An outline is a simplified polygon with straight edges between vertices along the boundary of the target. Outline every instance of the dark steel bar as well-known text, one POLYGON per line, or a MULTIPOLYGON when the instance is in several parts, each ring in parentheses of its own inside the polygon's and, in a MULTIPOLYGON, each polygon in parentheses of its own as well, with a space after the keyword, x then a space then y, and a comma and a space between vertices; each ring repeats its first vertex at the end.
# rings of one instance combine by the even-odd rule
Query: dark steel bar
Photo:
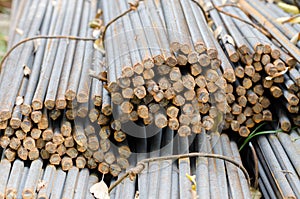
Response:
MULTIPOLYGON (((56 98, 56 106, 58 109, 62 109, 66 108, 67 104, 65 96, 68 85, 69 78, 71 73, 71 70, 73 66, 73 60, 75 64, 74 56, 75 58, 75 51, 77 47, 78 42, 73 40, 68 42, 69 43, 65 59, 63 65, 64 65, 59 83, 59 85, 56 98)), ((81 29, 85 29, 83 25, 79 27, 75 24, 72 28, 71 33, 72 35, 76 35, 83 36, 83 30, 81 29)), ((83 9, 81 9, 80 12, 75 12, 77 13, 75 17, 74 21, 81 21, 76 23, 83 23, 84 19, 82 15, 83 15, 83 9)), ((78 8, 82 8, 83 4, 83 1, 79 1, 78 6, 78 8)))
MULTIPOLYGON (((251 198, 251 194, 249 184, 243 173, 239 170, 238 172, 239 174, 239 178, 242 189, 243 194, 245 198, 251 198)), ((242 164, 242 162, 238 148, 236 142, 231 140, 230 143, 233 155, 233 159, 241 164, 242 164)))
POLYGON ((194 5, 190 5, 189 1, 180 1, 182 9, 185 15, 186 20, 189 30, 196 52, 201 53, 202 53, 206 50, 206 46, 204 42, 204 40, 199 28, 196 24, 197 24, 197 20, 195 15, 190 13, 193 13, 192 6, 194 5))
MULTIPOLYGON (((148 158, 147 149, 148 148, 147 143, 147 139, 146 127, 142 127, 141 130, 140 134, 140 138, 135 138, 138 140, 135 142, 140 143, 136 146, 137 156, 137 162, 141 161, 144 159, 148 158)), ((147 172, 148 170, 148 166, 146 163, 146 167, 138 176, 138 190, 141 198, 147 198, 148 194, 148 179, 147 181, 148 176, 147 172)))
POLYGON ((299 181, 297 177, 297 174, 284 149, 280 143, 278 139, 275 135, 269 135, 268 138, 268 140, 280 165, 284 171, 288 171, 290 173, 286 175, 286 177, 291 187, 294 192, 296 197, 299 197, 300 189, 300 184, 298 183, 299 181))
MULTIPOLYGON (((208 164, 209 182, 210 194, 211 198, 219 198, 221 197, 220 184, 219 182, 220 180, 223 181, 222 175, 222 173, 218 173, 218 167, 216 164, 216 159, 209 158, 208 160, 208 164), (222 179, 220 179, 221 177, 222 179)), ((207 146, 210 153, 212 153, 213 152, 212 143, 208 142, 207 141, 207 146)), ((226 195, 221 195, 224 197, 226 197, 226 195)))
MULTIPOLYGON (((187 178, 186 174, 191 175, 190 166, 190 159, 188 158, 181 158, 178 160, 179 178, 179 192, 180 198, 191 198, 191 190, 192 186, 191 181, 187 178)), ((189 153, 189 143, 188 138, 187 136, 183 137, 178 136, 178 154, 184 154, 189 153)))
POLYGON ((89 178, 89 171, 86 167, 85 169, 82 169, 79 173, 76 187, 74 197, 74 199, 80 199, 85 198, 85 197, 87 190, 87 186, 89 178))
POLYGON ((287 154, 291 161, 295 169, 298 174, 299 176, 300 174, 300 165, 299 154, 298 154, 296 149, 293 144, 290 137, 285 133, 281 133, 283 134, 278 134, 278 137, 287 154))
MULTIPOLYGON (((65 96, 67 100, 74 100, 76 96, 77 90, 79 84, 81 72, 83 67, 83 61, 84 59, 86 42, 84 41, 78 41, 76 48, 76 50, 73 61, 73 65, 76 67, 72 67, 70 74, 70 77, 68 81, 68 85, 66 91, 65 96)), ((90 2, 85 1, 82 15, 81 19, 82 19, 80 26, 80 30, 79 34, 82 38, 88 36, 88 31, 87 26, 88 28, 88 22, 90 14, 90 2)))
MULTIPOLYGON (((149 181, 148 188, 148 198, 157 198, 158 196, 159 186, 160 166, 160 162, 150 162, 148 165, 148 183, 149 181)), ((150 152, 150 158, 156 157, 160 156, 160 152, 162 139, 162 131, 157 132, 151 139, 150 152)))
POLYGON ((57 169, 56 171, 56 175, 54 180, 53 183, 53 187, 52 189, 50 198, 53 199, 61 199, 62 194, 64 187, 66 177, 66 173, 60 169, 57 169))
POLYGON ((285 176, 281 171, 283 170, 277 161, 274 153, 266 137, 260 136, 257 141, 260 148, 266 160, 273 177, 277 185, 279 190, 280 190, 280 194, 282 194, 282 197, 287 197, 296 198, 285 176))
MULTIPOLYGON (((35 90, 35 93, 32 100, 32 106, 33 110, 39 110, 43 108, 43 104, 45 96, 46 96, 47 88, 49 84, 49 81, 53 67, 54 62, 55 60, 54 59, 57 53, 57 50, 59 42, 58 40, 54 40, 52 41, 48 41, 47 43, 48 47, 45 53, 45 59, 41 67, 42 67, 39 79, 39 81, 35 90)), ((59 14, 58 19, 56 23, 55 28, 53 34, 57 35, 61 34, 63 24, 65 17, 65 12, 62 10, 67 6, 66 2, 60 2, 62 3, 57 6, 58 11, 59 9, 59 14)))
POLYGON ((22 179, 21 177, 20 182, 17 193, 17 198, 22 198, 22 192, 25 185, 29 170, 29 167, 25 166, 22 173, 22 179))
MULTIPOLYGON (((45 100, 44 104, 46 108, 52 110, 55 106, 55 100, 59 84, 59 81, 63 67, 64 58, 67 51, 68 41, 66 40, 60 40, 57 48, 57 52, 53 65, 54 65, 51 74, 48 85, 49 85, 46 93, 45 100)), ((63 26, 61 32, 62 35, 70 35, 72 27, 75 26, 74 28, 79 26, 79 23, 75 21, 76 17, 74 19, 74 13, 80 13, 79 6, 81 10, 81 8, 80 4, 76 4, 75 1, 70 1, 71 3, 67 8, 65 11, 66 13, 65 19, 63 23, 63 26)))
MULTIPOLYGON (((99 179, 97 175, 95 174, 90 174, 88 182, 87 190, 85 198, 88 199, 94 199, 94 197, 92 193, 90 192, 90 188, 95 184, 99 182, 99 179)), ((111 197, 112 199, 114 198, 112 197, 111 197)))
MULTIPOLYGON (((230 187, 229 188, 232 198, 243 198, 243 194, 241 185, 239 180, 238 169, 230 163, 227 162, 225 163, 226 167, 226 171, 228 175, 229 182, 228 183, 230 187)), ((230 141, 227 135, 223 134, 220 136, 222 145, 223 155, 232 157, 233 156, 232 151, 230 145, 230 141)))
MULTIPOLYGON (((39 42, 41 42, 39 46, 36 51, 34 62, 32 67, 30 76, 26 92, 24 96, 24 100, 22 105, 21 106, 22 114, 27 116, 31 113, 32 109, 31 108, 31 104, 35 89, 38 82, 40 71, 42 65, 43 59, 45 59, 44 54, 46 47, 47 40, 42 40, 39 42)), ((49 31, 53 31, 53 28, 55 25, 58 14, 57 10, 51 5, 47 5, 47 10, 45 16, 43 20, 43 24, 41 28, 41 32, 40 34, 44 35, 48 34, 52 34, 54 33, 49 31)))
POLYGON ((4 159, 1 158, 0 167, 0 176, 2 184, 1 182, 0 185, 0 196, 1 198, 5 198, 6 186, 8 179, 9 181, 9 176, 11 167, 11 163, 8 160, 4 159))
MULTIPOLYGON (((228 191, 228 187, 226 179, 226 171, 224 162, 225 161, 216 159, 215 161, 216 166, 216 170, 218 185, 220 193, 220 196, 225 197, 229 196, 228 191)), ((220 134, 218 133, 212 133, 211 136, 211 144, 213 152, 213 153, 222 155, 223 154, 222 147, 220 141, 220 134)))
MULTIPOLYGON (((1 98, 2 99, 0 106, 0 119, 7 119, 11 117, 11 113, 14 105, 12 102, 15 99, 21 84, 24 75, 22 66, 27 64, 33 49, 33 44, 29 43, 22 48, 21 52, 19 48, 16 53, 22 52, 22 56, 20 58, 16 64, 10 63, 8 59, 7 64, 10 65, 14 65, 14 69, 9 71, 9 73, 5 73, 5 69, 3 72, 7 75, 5 75, 6 82, 2 79, 1 87, 0 91, 5 91, 5 88, 9 88, 9 92, 1 92, 1 98)), ((46 7, 46 2, 35 2, 31 5, 34 12, 30 12, 27 18, 28 22, 32 21, 30 28, 25 30, 24 36, 35 35, 39 28, 42 22, 43 17, 45 13, 46 7), (35 15, 35 20, 32 19, 35 15)))
POLYGON ((79 169, 77 167, 73 167, 68 171, 66 179, 62 196, 63 199, 72 198, 73 198, 75 193, 75 189, 77 181, 79 174, 79 169))
POLYGON ((42 175, 42 169, 43 163, 41 159, 37 159, 31 163, 28 175, 24 188, 22 192, 22 197, 26 199, 30 199, 34 197, 35 196, 35 192, 38 182, 39 179, 42 175))
MULTIPOLYGON (((171 191, 172 185, 172 166, 173 160, 165 160, 160 162, 160 168, 161 166, 160 175, 160 179, 159 184, 161 184, 165 183, 171 185, 167 187, 162 187, 162 185, 159 189, 158 196, 158 198, 169 198, 171 197, 172 189, 171 191)), ((159 155, 164 156, 173 155, 174 133, 175 132, 168 128, 167 127, 163 133, 161 150, 161 154, 159 155)))
POLYGON ((177 32, 177 25, 175 20, 172 20, 176 17, 175 16, 172 9, 171 1, 161 1, 162 10, 163 12, 163 16, 166 26, 167 35, 169 39, 170 50, 175 53, 176 53, 179 51, 180 47, 180 34, 181 33, 177 32))
POLYGON ((172 67, 176 65, 177 61, 173 54, 171 53, 168 36, 167 37, 167 32, 166 28, 164 24, 164 20, 162 15, 163 13, 162 8, 159 2, 156 2, 152 0, 145 3, 147 3, 146 9, 148 10, 148 11, 152 26, 157 38, 158 44, 159 42, 159 47, 162 53, 164 60, 167 65, 172 66, 172 67), (156 14, 159 12, 160 16, 156 14))
MULTIPOLYGON (((77 101, 80 103, 87 103, 89 100, 91 83, 91 79, 89 75, 89 71, 92 67, 93 57, 92 55, 94 51, 93 44, 92 42, 88 42, 86 45, 85 50, 85 54, 83 62, 83 67, 81 73, 81 75, 77 90, 77 101)), ((90 4, 90 15, 88 20, 90 21, 95 17, 97 10, 97 1, 93 0, 90 4)), ((88 30, 87 35, 87 37, 92 37, 92 34, 93 30, 88 30)))
POLYGON ((171 198, 179 198, 179 188, 178 190, 179 184, 179 173, 177 165, 174 162, 172 165, 172 185, 171 190, 172 190, 171 194, 171 198))
POLYGON ((42 180, 45 184, 45 185, 40 188, 39 189, 37 197, 40 198, 49 198, 52 190, 55 177, 56 170, 55 166, 51 165, 47 165, 47 167, 45 169, 44 174, 42 180))

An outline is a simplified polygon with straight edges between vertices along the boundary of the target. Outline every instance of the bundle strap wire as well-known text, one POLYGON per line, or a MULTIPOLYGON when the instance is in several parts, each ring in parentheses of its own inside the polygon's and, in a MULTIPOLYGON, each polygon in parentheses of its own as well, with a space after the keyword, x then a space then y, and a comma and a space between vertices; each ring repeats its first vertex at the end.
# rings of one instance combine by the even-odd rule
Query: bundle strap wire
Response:
POLYGON ((115 183, 111 185, 108 189, 109 193, 118 185, 124 180, 128 177, 132 180, 146 168, 146 164, 150 163, 151 162, 167 160, 171 160, 183 158, 197 157, 201 157, 212 158, 221 159, 230 163, 231 163, 242 171, 250 187, 250 178, 248 173, 244 166, 230 157, 217 154, 213 154, 205 153, 193 152, 195 153, 190 153, 184 154, 165 156, 161 157, 149 158, 142 160, 136 164, 136 166, 128 170, 124 175, 117 179, 115 183))

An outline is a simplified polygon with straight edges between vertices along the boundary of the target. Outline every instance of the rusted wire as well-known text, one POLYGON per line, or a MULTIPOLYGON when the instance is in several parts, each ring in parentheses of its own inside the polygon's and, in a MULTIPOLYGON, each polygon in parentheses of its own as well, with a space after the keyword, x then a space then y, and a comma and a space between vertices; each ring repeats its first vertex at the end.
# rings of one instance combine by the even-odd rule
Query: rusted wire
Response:
MULTIPOLYGON (((251 23, 242 19, 239 17, 230 13, 223 11, 221 8, 229 6, 234 7, 236 7, 240 9, 245 13, 248 15, 250 15, 238 5, 236 4, 226 4, 219 6, 214 5, 213 1, 212 3, 211 1, 212 6, 213 7, 205 11, 208 12, 214 9, 215 9, 220 13, 224 14, 228 16, 241 21, 259 30, 264 34, 269 37, 271 36, 270 33, 253 23, 251 23)), ((206 15, 205 14, 204 8, 201 6, 199 2, 195 0, 190 0, 193 2, 201 9, 204 14, 205 17, 207 21, 209 21, 206 15)))
POLYGON ((290 22, 295 19, 299 17, 300 17, 300 14, 295 14, 297 15, 294 15, 285 20, 281 22, 282 24, 290 22))
POLYGON ((104 29, 101 36, 100 37, 102 44, 103 48, 105 48, 104 42, 105 38, 106 32, 109 26, 111 25, 119 19, 121 18, 132 11, 138 10, 137 9, 139 5, 139 2, 143 0, 139 0, 133 3, 129 3, 130 7, 130 8, 121 14, 114 18, 110 21, 109 21, 107 25, 105 25, 104 29))
POLYGON ((205 16, 206 22, 210 21, 209 20, 207 15, 206 14, 205 10, 204 9, 197 0, 190 0, 197 5, 201 10, 202 11, 204 16, 205 16))
POLYGON ((67 36, 61 35, 51 36, 46 35, 42 35, 38 36, 26 38, 22 40, 16 44, 12 47, 11 47, 9 51, 4 54, 3 58, 0 63, 0 73, 1 73, 3 65, 5 61, 12 52, 15 49, 22 44, 33 40, 42 39, 62 39, 77 40, 90 41, 94 41, 97 39, 93 38, 82 37, 72 36, 67 36))
POLYGON ((213 7, 207 11, 210 11, 211 9, 215 9, 220 13, 221 13, 238 20, 243 22, 253 27, 254 28, 258 29, 260 31, 265 35, 268 37, 271 37, 271 34, 267 31, 264 29, 253 23, 247 22, 249 21, 244 20, 237 16, 230 13, 226 12, 221 9, 224 7, 229 7, 227 6, 239 8, 241 10, 246 14, 249 16, 249 13, 247 12, 238 5, 236 4, 226 4, 218 6, 214 5, 213 1, 212 3, 212 4, 213 7))
POLYGON ((199 153, 194 153, 182 154, 178 155, 174 155, 159 157, 145 159, 137 163, 136 167, 133 168, 129 170, 112 185, 109 187, 108 191, 110 192, 119 184, 126 178, 129 176, 131 180, 132 179, 138 174, 146 167, 145 164, 150 162, 167 160, 174 159, 185 158, 194 157, 198 157, 215 158, 224 160, 229 162, 241 169, 245 176, 250 187, 250 179, 249 175, 247 171, 243 166, 233 159, 229 157, 217 154, 199 153))

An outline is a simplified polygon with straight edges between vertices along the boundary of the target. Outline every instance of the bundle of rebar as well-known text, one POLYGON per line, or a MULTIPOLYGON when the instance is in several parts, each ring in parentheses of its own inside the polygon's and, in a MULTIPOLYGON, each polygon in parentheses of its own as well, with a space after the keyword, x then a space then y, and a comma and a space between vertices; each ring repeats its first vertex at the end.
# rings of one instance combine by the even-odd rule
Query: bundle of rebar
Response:
POLYGON ((24 38, 38 36, 72 36, 68 39, 41 39, 27 42, 16 48, 8 58, 1 72, 1 99, 0 112, 2 133, 1 138, 1 147, 5 149, 4 155, 10 162, 18 158, 25 160, 34 160, 40 158, 47 160, 53 165, 60 165, 64 171, 71 169, 73 164, 80 168, 87 167, 91 169, 97 168, 101 173, 111 173, 114 177, 129 165, 127 159, 130 155, 130 150, 128 146, 126 136, 122 131, 111 128, 113 124, 110 97, 103 83, 89 76, 90 72, 98 73, 103 71, 102 63, 104 59, 102 53, 93 48, 93 39, 92 34, 93 30, 89 28, 89 22, 93 21, 97 13, 98 6, 96 0, 90 1, 79 0, 65 1, 44 1, 26 0, 19 3, 12 16, 12 27, 9 44, 10 48, 24 38), (91 41, 73 40, 72 37, 86 38, 91 41), (21 57, 16 61, 15 57, 21 57))
MULTIPOLYGON (((0 198, 93 198, 88 189, 105 175, 107 184, 112 185, 137 166, 143 165, 141 172, 124 180, 111 191, 110 198, 197 198, 197 195, 206 198, 250 198, 249 178, 243 167, 236 142, 221 132, 222 128, 237 132, 239 136, 247 137, 253 128, 262 122, 277 119, 283 131, 289 132, 293 124, 300 125, 299 107, 300 89, 299 41, 295 37, 299 35, 299 24, 279 23, 277 17, 289 16, 273 4, 259 1, 240 0, 237 4, 225 4, 219 0, 200 1, 188 0, 146 0, 127 4, 125 0, 98 1, 94 0, 43 0, 26 0, 13 2, 12 21, 8 45, 11 49, 23 39, 28 40, 14 49, 5 61, 0 73, 0 143, 5 159, 0 162, 0 198), (215 155, 214 158, 201 156, 188 157, 194 152, 215 155), (94 49, 98 41, 103 42, 101 51, 94 49), (163 157, 186 154, 176 159, 163 157), (31 41, 30 37, 41 36, 38 40, 31 41), (228 157, 232 162, 221 158, 228 157), (150 161, 141 164, 145 159, 150 161)), ((265 198, 299 198, 299 128, 287 134, 283 133, 258 137, 254 144, 258 159, 259 187, 265 198)))
MULTIPOLYGON (((246 178, 241 170, 231 163, 217 158, 196 157, 192 158, 187 157, 173 160, 171 159, 166 159, 158 161, 152 161, 145 165, 145 169, 140 173, 135 181, 125 180, 115 187, 112 191, 110 197, 115 198, 125 197, 132 198, 137 195, 141 198, 196 198, 196 196, 211 198, 251 198, 249 185, 246 178), (188 176, 194 176, 195 183, 188 176), (138 183, 137 191, 135 188, 138 183)), ((197 135, 192 139, 191 138, 175 136, 173 131, 167 128, 166 133, 162 132, 154 136, 149 143, 151 148, 147 157, 141 157, 147 147, 144 143, 140 143, 137 158, 137 162, 141 158, 151 158, 168 156, 176 154, 183 154, 195 152, 195 151, 205 153, 224 155, 233 159, 241 163, 239 152, 235 141, 229 139, 226 134, 213 133, 209 135, 205 132, 197 135)), ((115 183, 116 179, 112 179, 111 184, 115 183)))
MULTIPOLYGON (((256 21, 249 17, 243 8, 245 3, 234 5, 224 5, 219 1, 202 1, 198 4, 192 1, 169 1, 155 2, 150 0, 140 3, 136 11, 124 16, 114 23, 106 36, 108 82, 108 89, 111 93, 113 105, 117 106, 115 119, 123 123, 130 121, 136 121, 140 124, 148 125, 153 123, 160 128, 167 126, 183 135, 200 132, 202 127, 211 131, 218 125, 218 116, 225 114, 225 128, 238 132, 240 136, 247 137, 255 125, 265 121, 271 121, 274 117, 279 119, 281 128, 285 131, 289 131, 293 122, 297 125, 299 99, 298 94, 288 88, 296 90, 298 74, 297 67, 297 52, 285 50, 290 46, 290 42, 281 44, 273 39, 269 39, 270 33, 262 27, 256 25, 256 21), (204 14, 198 5, 205 8, 213 23, 214 34, 218 39, 220 44, 213 38, 213 34, 209 28, 204 14), (285 105, 278 108, 270 107, 271 101, 278 100, 285 105), (202 120, 195 125, 194 121, 199 121, 198 114, 202 120), (195 114, 185 111, 188 109, 196 112, 195 114), (189 122, 186 116, 191 114, 189 122), (149 16, 144 20, 143 16, 149 16), (227 102, 222 101, 225 97, 227 102), (121 48, 117 46, 122 43, 121 48), (164 42, 168 38, 168 43, 164 42)), ((109 21, 127 9, 126 4, 121 2, 118 10, 108 10, 112 8, 118 8, 117 2, 106 5, 105 21, 109 21)))
POLYGON ((91 169, 98 168, 99 171, 105 174, 110 172, 114 176, 118 175, 122 169, 126 169, 129 164, 127 159, 130 157, 131 151, 127 143, 125 135, 117 132, 113 136, 109 128, 105 127, 95 129, 94 126, 88 123, 78 122, 73 125, 68 121, 63 120, 61 125, 58 123, 51 126, 43 131, 39 129, 33 129, 28 136, 21 130, 14 131, 11 127, 5 130, 0 142, 2 148, 4 148, 4 154, 7 160, 14 161, 17 157, 25 161, 38 159, 40 157, 45 160, 49 160, 49 164, 61 166, 63 170, 69 170, 74 165, 79 168, 87 167, 91 169), (108 137, 114 137, 117 141, 113 141, 108 137))
MULTIPOLYGON (((228 156, 241 163, 236 144, 224 134, 220 135, 222 128, 237 132, 239 136, 247 137, 256 124, 277 119, 283 131, 289 132, 294 124, 299 126, 299 92, 300 88, 299 41, 292 44, 300 25, 279 24, 275 18, 286 15, 273 4, 242 0, 235 4, 224 4, 219 0, 202 1, 172 0, 147 0, 128 4, 123 0, 100 1, 99 6, 97 0, 62 0, 52 1, 24 0, 13 4, 13 16, 8 45, 12 47, 23 39, 40 36, 40 40, 28 40, 15 48, 4 63, 0 76, 0 145, 4 150, 5 159, 1 163, 8 172, 0 172, 5 182, 14 190, 0 188, 0 194, 14 197, 27 178, 32 183, 29 192, 24 192, 23 198, 36 194, 36 180, 56 182, 56 178, 61 181, 53 197, 63 196, 63 187, 74 190, 79 168, 85 180, 78 181, 80 188, 78 198, 84 196, 88 173, 87 168, 116 177, 126 173, 138 163, 148 158, 196 152, 210 153, 228 156), (43 175, 34 171, 34 177, 22 177, 26 167, 22 162, 28 159, 41 170, 41 159, 49 163, 43 175), (97 51, 93 45, 95 34, 100 32, 100 37, 94 44, 99 49, 97 42, 104 41, 102 51, 97 51), (63 185, 67 170, 71 175, 72 185, 63 185), (14 161, 11 174, 20 180, 16 181, 8 176, 11 165, 14 161), (95 32, 88 25, 97 27, 95 32)), ((209 196, 213 198, 227 197, 238 198, 250 198, 249 186, 245 177, 239 168, 224 160, 204 157, 183 157, 176 161, 170 159, 148 162, 135 181, 127 179, 112 192, 112 198, 132 198, 136 193, 136 183, 141 198, 185 198, 193 194, 209 196), (159 185, 167 181, 170 187, 161 189, 159 185), (197 177, 194 185, 192 174, 197 177)), ((295 149, 286 149, 290 141, 285 139, 286 134, 258 138, 256 146, 259 157, 266 158, 260 164, 262 179, 261 190, 270 188, 269 196, 298 197, 299 188, 294 177, 284 176, 276 169, 297 171, 298 163, 293 156, 295 149), (282 179, 284 184, 277 183, 277 179, 267 182, 270 177, 282 179), (295 163, 285 163, 280 158, 287 160, 287 156, 295 163)), ((49 197, 52 186, 45 186, 40 197, 49 197)), ((118 179, 112 178, 112 183, 118 179)))
POLYGON ((262 193, 265 198, 299 198, 300 188, 300 179, 299 146, 300 131, 299 128, 288 132, 291 134, 283 133, 279 133, 275 135, 264 135, 260 136, 255 140, 254 145, 255 150, 258 158, 258 167, 259 179, 258 184, 262 193))
MULTIPOLYGON (((201 1, 200 3, 207 12, 213 24, 212 28, 231 62, 236 76, 236 81, 228 87, 234 92, 226 94, 227 100, 231 107, 231 111, 227 113, 225 118, 226 122, 225 127, 234 131, 238 131, 241 136, 248 136, 252 127, 263 121, 269 121, 274 118, 278 118, 281 128, 285 131, 289 131, 293 123, 297 125, 297 121, 299 109, 299 97, 295 91, 297 90, 298 66, 297 53, 291 52, 287 53, 287 49, 291 46, 290 42, 280 44, 274 40, 274 36, 270 39, 269 32, 264 29, 263 18, 261 22, 261 26, 257 25, 257 20, 245 6, 247 1, 242 1, 237 4, 224 4, 220 1, 215 0, 211 1, 201 1), (278 101, 275 106, 270 106, 272 100, 278 101), (294 118, 293 122, 289 121, 289 118, 294 118)), ((265 6, 255 7, 259 11, 265 13, 265 6)), ((253 4, 258 1, 250 1, 253 4)))
MULTIPOLYGON (((135 144, 135 155, 130 157, 131 166, 127 170, 133 168, 137 162, 149 157, 153 158, 181 154, 191 153, 196 151, 204 154, 223 155, 241 165, 236 165, 222 159, 201 157, 191 157, 176 159, 168 159, 157 161, 150 161, 136 178, 126 179, 116 186, 110 193, 110 198, 121 198, 125 197, 133 198, 138 195, 142 198, 164 198, 168 197, 175 198, 192 196, 192 194, 204 196, 218 197, 251 198, 249 185, 247 176, 239 169, 242 165, 237 146, 235 141, 229 139, 226 134, 213 133, 209 135, 204 131, 200 134, 192 138, 176 136, 175 132, 167 127, 166 132, 162 131, 151 138, 146 142, 140 142, 135 144), (195 176, 195 182, 193 182, 189 176, 195 176), (169 186, 162 187, 161 184, 165 184, 169 186)), ((2 159, 0 163, 0 179, 2 179, 0 189, 0 197, 5 198, 94 198, 93 194, 91 190, 92 185, 97 184, 102 176, 86 168, 81 169, 77 167, 73 166, 66 172, 60 167, 45 163, 41 158, 28 163, 18 159, 11 162, 6 159, 2 159)), ((111 186, 116 182, 117 178, 107 178, 105 181, 111 186)), ((119 175, 119 179, 126 172, 124 171, 119 175)))
MULTIPOLYGON (((275 78, 273 81, 273 85, 278 87, 280 101, 283 105, 285 114, 291 121, 290 123, 295 123, 293 124, 299 125, 300 118, 299 117, 299 104, 298 106, 300 95, 299 91, 300 85, 299 48, 300 45, 298 37, 299 32, 300 28, 299 24, 291 24, 287 22, 282 24, 277 20, 281 17, 285 17, 290 16, 282 10, 276 5, 272 3, 264 3, 260 1, 248 1, 247 6, 251 6, 251 9, 255 9, 260 13, 256 14, 263 20, 266 20, 272 24, 278 31, 272 35, 276 40, 276 35, 280 35, 286 39, 284 40, 280 40, 282 43, 274 41, 274 44, 281 48, 284 52, 288 52, 292 47, 296 48, 296 52, 292 54, 297 61, 296 66, 292 67, 289 64, 289 70, 284 75, 284 79, 280 82, 275 82, 275 78), (263 6, 264 10, 261 9, 263 6), (290 41, 290 43, 287 42, 290 41)), ((284 130, 288 131, 291 129, 286 129, 284 130)), ((262 20, 258 23, 263 23, 262 20)), ((254 19, 257 16, 253 16, 254 19)))
POLYGON ((90 172, 87 168, 79 170, 77 167, 73 167, 67 172, 52 165, 45 165, 41 159, 35 160, 29 165, 25 164, 24 161, 18 159, 11 163, 3 158, 0 163, 0 171, 1 169, 0 177, 1 181, 0 190, 0 198, 22 198, 26 199, 39 198, 49 198, 58 199, 75 198, 80 199, 84 198, 93 199, 94 197, 89 190, 95 184, 99 182, 99 178, 97 174, 90 172))
MULTIPOLYGON (((202 128, 209 130, 220 125, 216 118, 224 114, 227 110, 227 104, 225 96, 225 90, 227 81, 231 82, 235 80, 234 72, 225 60, 221 65, 221 60, 225 57, 218 44, 214 42, 213 35, 208 28, 203 13, 197 5, 189 1, 165 1, 157 2, 151 0, 139 2, 137 9, 122 17, 111 25, 107 30, 105 37, 105 44, 108 79, 108 89, 111 95, 111 100, 116 108, 114 120, 119 120, 121 124, 130 121, 145 125, 155 124, 159 129, 167 126, 173 130, 177 130, 180 135, 184 136, 200 132, 202 128)), ((128 9, 128 5, 123 1, 103 2, 103 9, 104 21, 107 23, 128 9)))
MULTIPOLYGON (((252 22, 243 11, 235 7, 224 7, 225 11, 230 11, 245 21, 234 19, 211 8, 209 13, 214 23, 219 36, 229 58, 227 58, 207 25, 205 15, 195 2, 173 1, 156 2, 150 1, 141 2, 137 9, 113 23, 108 29, 105 40, 106 60, 106 69, 99 69, 99 60, 91 69, 100 72, 104 70, 108 73, 108 91, 103 88, 103 83, 90 79, 88 72, 91 67, 92 59, 101 60, 102 56, 92 50, 92 44, 81 41, 70 41, 70 45, 65 40, 42 41, 32 59, 33 64, 27 63, 22 70, 18 69, 14 74, 5 67, 1 77, 3 89, 8 88, 14 76, 20 73, 20 84, 14 82, 12 92, 0 92, 5 99, 2 103, 1 129, 9 125, 14 129, 22 128, 27 133, 37 124, 42 126, 47 111, 53 120, 65 114, 68 120, 90 116, 92 122, 97 121, 107 126, 108 117, 114 116, 114 124, 132 121, 148 125, 154 123, 159 129, 167 126, 183 135, 200 132, 202 128, 210 131, 221 123, 218 118, 225 113, 226 127, 238 132, 242 136, 246 137, 255 123, 272 119, 272 113, 268 108, 271 100, 264 94, 267 88, 276 99, 281 96, 289 110, 296 113, 299 100, 294 94, 282 89, 284 85, 278 84, 289 76, 277 75, 296 63, 294 59, 275 46, 264 34, 243 21, 252 22), (118 107, 113 110, 111 103, 118 107), (243 28, 238 31, 238 26, 243 28), (89 55, 94 54, 94 59, 89 55)), ((79 34, 79 36, 91 36, 92 31, 84 28, 96 13, 96 6, 79 1, 77 10, 85 3, 85 7, 82 11, 82 17, 71 18, 76 6, 70 8, 66 13, 59 10, 68 3, 58 2, 55 8, 48 5, 48 11, 39 23, 43 23, 40 32, 47 34, 79 34), (74 18, 74 26, 69 25, 74 18)), ((103 1, 104 21, 107 23, 128 8, 125 3, 116 1, 107 5, 103 1)), ((27 54, 32 53, 33 43, 25 45, 27 54)), ((20 17, 28 9, 35 9, 28 6, 24 10, 20 8, 20 17)), ((276 114, 286 116, 285 110, 278 110, 276 114)), ((17 34, 10 37, 17 41, 19 36, 17 34)), ((22 62, 28 62, 30 56, 25 57, 22 62)), ((39 30, 38 24, 31 25, 39 30)), ((13 63, 11 56, 7 63, 13 63)), ((219 6, 220 2, 216 1, 214 5, 219 6)), ((46 10, 45 4, 39 4, 46 10)), ((117 130, 121 130, 120 126, 115 126, 117 130)), ((19 49, 15 54, 23 52, 19 49)), ((20 65, 21 61, 15 64, 20 65)))

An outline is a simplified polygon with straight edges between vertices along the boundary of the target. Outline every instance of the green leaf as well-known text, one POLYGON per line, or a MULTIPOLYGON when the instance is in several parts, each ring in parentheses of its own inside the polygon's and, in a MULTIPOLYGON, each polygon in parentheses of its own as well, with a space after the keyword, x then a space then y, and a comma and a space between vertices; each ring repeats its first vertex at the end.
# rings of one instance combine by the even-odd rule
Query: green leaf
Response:
POLYGON ((240 148, 239 149, 240 152, 248 143, 252 138, 258 135, 271 134, 283 132, 281 129, 273 130, 263 131, 257 132, 262 126, 266 124, 267 123, 263 123, 261 124, 256 128, 255 128, 253 132, 252 131, 244 141, 240 148))

